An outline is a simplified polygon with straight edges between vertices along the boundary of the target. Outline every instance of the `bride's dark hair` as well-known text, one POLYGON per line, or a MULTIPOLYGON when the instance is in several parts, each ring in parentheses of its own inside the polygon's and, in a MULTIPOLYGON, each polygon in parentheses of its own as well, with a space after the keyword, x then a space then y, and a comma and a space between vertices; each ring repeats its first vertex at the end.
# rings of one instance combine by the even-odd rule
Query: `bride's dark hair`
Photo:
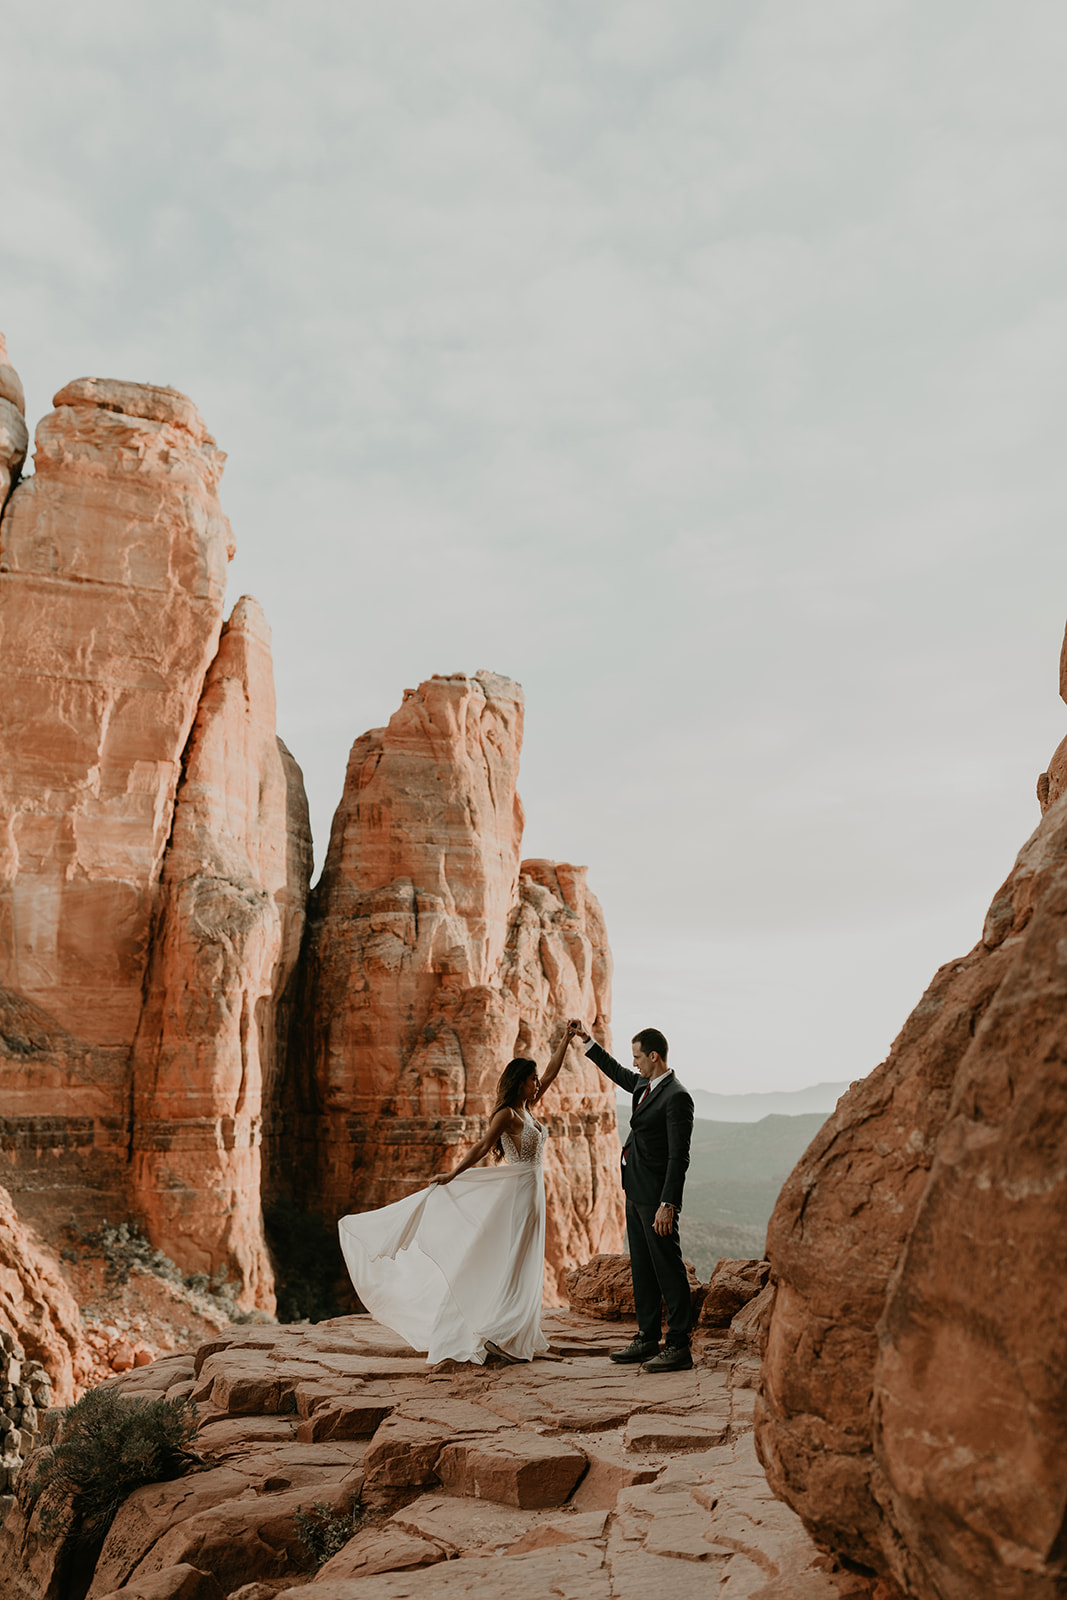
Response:
MULTIPOLYGON (((506 1108, 516 1108, 522 1084, 527 1080, 531 1072, 537 1072, 537 1063, 530 1058, 514 1058, 505 1068, 498 1079, 497 1098, 490 1116, 490 1122, 499 1110, 506 1108)), ((499 1137, 492 1148, 498 1159, 503 1159, 503 1149, 499 1137)))

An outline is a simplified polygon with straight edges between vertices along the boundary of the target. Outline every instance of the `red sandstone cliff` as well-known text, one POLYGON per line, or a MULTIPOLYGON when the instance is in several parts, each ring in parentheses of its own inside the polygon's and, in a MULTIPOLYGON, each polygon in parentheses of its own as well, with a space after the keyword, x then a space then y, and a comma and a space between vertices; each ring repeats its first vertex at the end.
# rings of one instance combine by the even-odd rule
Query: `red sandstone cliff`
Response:
MULTIPOLYGON (((48 1235, 73 1212, 85 1223, 133 1217, 188 1271, 226 1269, 248 1303, 274 1303, 259 1219, 258 1151, 263 1063, 274 1070, 276 1002, 296 959, 311 858, 300 772, 276 738, 268 630, 254 602, 240 601, 220 642, 225 571, 233 545, 215 494, 224 459, 190 401, 173 390, 85 378, 65 387, 37 431, 34 475, 15 487, 0 521, 0 625, 6 689, 0 701, 0 1129, 4 1172, 20 1208, 48 1235)), ((0 362, 0 395, 16 390, 13 370, 0 362)))
MULTIPOLYGON (((432 678, 407 695, 387 727, 364 735, 354 743, 324 871, 310 902, 302 993, 289 1066, 317 1203, 328 1216, 385 1203, 421 1186, 455 1148, 468 1147, 483 1131, 501 1069, 514 1054, 546 1060, 568 1015, 587 1014, 609 1025, 610 959, 601 912, 578 867, 519 861, 523 814, 516 790, 523 712, 521 690, 508 679, 483 673, 432 678)), ((547 1107, 553 1135, 545 1167, 550 1199, 546 1290, 554 1298, 562 1289, 562 1273, 597 1249, 615 1249, 620 1237, 614 1095, 589 1063, 574 1051, 547 1107)))
MULTIPOLYGON (((515 1052, 546 1058, 568 1013, 609 1018, 610 958, 602 917, 579 868, 519 860, 523 813, 515 790, 522 722, 522 691, 494 675, 435 679, 409 695, 388 728, 357 739, 300 970, 311 845, 300 769, 277 738, 269 630, 254 600, 242 599, 222 627, 225 568, 234 547, 216 493, 224 459, 192 403, 172 389, 87 378, 68 384, 36 431, 35 475, 17 482, 27 445, 21 385, 0 340, 0 623, 6 683, 0 702, 0 1172, 23 1215, 52 1243, 68 1218, 138 1222, 185 1273, 225 1271, 244 1305, 273 1308, 273 1279, 261 1223, 261 1135, 284 1098, 299 1105, 312 1181, 300 1204, 331 1213, 406 1192, 481 1128, 501 1065, 515 1052), (300 1049, 287 1067, 289 1033, 300 1049)), ((548 1228, 551 1291, 565 1269, 620 1240, 613 1098, 578 1053, 553 1099, 548 1228)), ((289 1182, 298 1139, 277 1147, 276 1172, 289 1182)))
POLYGON ((1067 798, 1055 764, 1039 785, 1046 813, 990 907, 981 940, 968 955, 941 968, 894 1044, 888 1060, 845 1096, 783 1188, 767 1237, 777 1292, 764 1361, 756 1437, 773 1488, 797 1510, 818 1541, 886 1575, 923 1600, 1053 1600, 1067 1585, 1067 1119, 1067 798))
POLYGON ((133 1191, 155 1244, 189 1271, 213 1273, 222 1267, 238 1280, 244 1302, 273 1310, 273 1275, 262 1234, 260 1151, 265 1072, 272 1074, 277 1053, 276 1008, 298 957, 311 864, 311 839, 300 773, 275 734, 275 705, 269 630, 257 602, 245 597, 235 607, 208 673, 186 755, 162 877, 144 1005, 133 1053, 134 1115, 133 1191))

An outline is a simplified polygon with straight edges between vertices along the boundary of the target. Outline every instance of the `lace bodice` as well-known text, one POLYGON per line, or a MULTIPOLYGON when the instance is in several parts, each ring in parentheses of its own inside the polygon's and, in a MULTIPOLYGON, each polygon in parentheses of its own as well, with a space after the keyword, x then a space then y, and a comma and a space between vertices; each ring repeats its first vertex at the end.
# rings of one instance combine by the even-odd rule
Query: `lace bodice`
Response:
POLYGON ((508 1164, 541 1164, 543 1151, 548 1135, 547 1127, 539 1124, 534 1118, 527 1108, 523 1112, 523 1129, 518 1147, 507 1132, 502 1132, 500 1136, 501 1144, 508 1164))

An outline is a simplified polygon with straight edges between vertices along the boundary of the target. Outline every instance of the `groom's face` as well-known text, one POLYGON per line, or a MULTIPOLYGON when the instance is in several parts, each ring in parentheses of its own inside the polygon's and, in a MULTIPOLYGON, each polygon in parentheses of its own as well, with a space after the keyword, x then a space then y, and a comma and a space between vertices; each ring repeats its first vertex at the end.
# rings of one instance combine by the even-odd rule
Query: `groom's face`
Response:
POLYGON ((655 1068, 655 1060, 645 1053, 639 1040, 635 1039, 632 1043, 633 1069, 646 1079, 651 1078, 655 1068))

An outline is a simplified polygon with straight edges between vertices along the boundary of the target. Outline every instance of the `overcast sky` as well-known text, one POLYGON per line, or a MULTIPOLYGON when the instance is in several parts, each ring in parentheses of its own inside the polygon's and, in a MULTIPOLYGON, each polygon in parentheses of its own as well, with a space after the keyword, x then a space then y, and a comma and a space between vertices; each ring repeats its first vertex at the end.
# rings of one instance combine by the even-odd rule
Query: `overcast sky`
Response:
POLYGON ((273 624, 280 732, 305 770, 320 863, 352 738, 389 718, 405 688, 436 672, 493 668, 525 685, 527 854, 587 863, 616 951, 615 1041, 652 1022, 667 1032, 678 1073, 696 1087, 732 1092, 860 1077, 877 1064, 938 964, 973 945, 987 904, 1038 817, 1033 784, 1067 727, 1056 676, 1067 601, 1064 420, 1067 383, 1067 11, 1051 3, 698 0, 301 0, 184 0, 179 8, 117 0, 35 0, 4 20, 0 322, 26 386, 31 429, 63 382, 85 374, 170 384, 191 395, 230 458, 221 493, 238 542, 229 600, 253 592, 273 624))

